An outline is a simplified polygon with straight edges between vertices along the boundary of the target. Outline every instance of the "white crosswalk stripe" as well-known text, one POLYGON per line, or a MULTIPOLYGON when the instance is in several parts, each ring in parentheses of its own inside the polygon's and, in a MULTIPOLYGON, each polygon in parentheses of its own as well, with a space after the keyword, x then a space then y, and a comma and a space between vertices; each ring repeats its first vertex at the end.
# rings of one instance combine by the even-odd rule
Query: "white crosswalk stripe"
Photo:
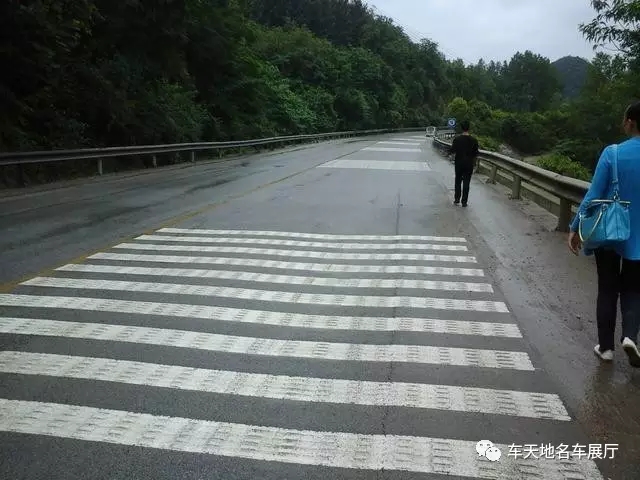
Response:
POLYGON ((517 325, 509 323, 476 322, 455 320, 401 317, 392 318, 380 317, 322 315, 286 313, 274 311, 254 310, 175 303, 147 302, 81 297, 19 295, 0 294, 0 306, 32 308, 66 309, 127 314, 169 316, 167 317, 209 319, 217 321, 250 323, 270 325, 335 330, 374 331, 406 331, 516 338, 521 338, 522 335, 517 325))
POLYGON ((329 273, 351 273, 361 274, 365 273, 380 274, 422 275, 435 275, 461 277, 484 277, 483 269, 458 268, 408 265, 370 265, 348 264, 314 263, 292 262, 243 258, 175 255, 129 254, 103 252, 99 252, 87 258, 91 259, 130 262, 189 264, 224 265, 246 267, 253 267, 272 270, 290 270, 329 273))
POLYGON ((502 302, 479 300, 462 300, 443 298, 392 296, 362 296, 338 294, 309 294, 292 292, 198 285, 108 280, 99 280, 47 277, 37 277, 22 283, 22 285, 55 288, 68 288, 169 294, 184 295, 226 297, 247 300, 300 304, 387 308, 394 308, 401 307, 446 310, 460 310, 484 312, 507 312, 507 306, 502 302))
POLYGON ((419 153, 422 151, 418 148, 410 148, 388 147, 377 147, 366 147, 361 150, 366 151, 389 152, 394 152, 415 153, 419 153))
MULTIPOLYGON (((307 431, 170 417, 164 417, 138 413, 58 404, 0 399, 0 420, 6 431, 35 434, 144 447, 169 449, 179 451, 300 464, 372 470, 394 470, 451 475, 474 478, 509 480, 522 477, 522 472, 533 471, 541 478, 552 480, 563 480, 567 478, 588 479, 602 478, 593 462, 543 461, 505 458, 499 465, 493 464, 473 454, 477 442, 436 438, 387 435, 368 435, 332 432, 307 431)), ((495 444, 504 451, 508 451, 508 445, 495 444)))
POLYGON ((378 145, 387 145, 385 144, 392 145, 399 145, 414 146, 418 146, 421 144, 419 143, 412 143, 405 141, 382 141, 375 143, 378 145))
MULTIPOLYGON (((424 162, 412 161, 396 161, 374 160, 365 160, 337 159, 318 166, 318 168, 332 168, 355 169, 387 170, 410 171, 429 171, 431 170, 428 164, 424 162)), ((408 149, 390 148, 376 147, 378 148, 370 148, 365 150, 380 151, 412 151, 408 149)))
MULTIPOLYGON (((287 405, 306 404, 309 412, 328 404, 332 409, 381 407, 398 410, 413 409, 418 418, 448 414, 489 425, 492 417, 513 420, 515 431, 527 422, 570 424, 574 423, 558 394, 535 390, 526 379, 541 372, 529 357, 521 333, 508 308, 480 268, 459 268, 457 264, 478 264, 465 238, 455 236, 361 235, 245 230, 165 228, 88 257, 84 262, 58 267, 52 274, 23 281, 14 293, 0 294, 0 336, 19 339, 0 352, 0 374, 18 377, 26 386, 10 398, 0 398, 0 431, 191 453, 288 464, 379 471, 383 469, 412 473, 488 479, 603 479, 591 458, 542 459, 509 457, 509 438, 492 439, 503 454, 497 463, 476 454, 477 438, 444 438, 439 430, 420 436, 293 428, 284 415, 282 427, 165 414, 160 406, 123 404, 117 409, 106 408, 88 391, 78 403, 73 389, 62 399, 41 386, 43 381, 90 382, 146 392, 161 388, 165 398, 180 394, 212 395, 287 405), (380 377, 374 367, 369 378, 359 377, 371 366, 392 366, 390 372, 399 367, 445 372, 446 382, 396 381, 392 373, 380 377), (520 376, 519 388, 497 388, 520 376), (192 366, 190 358, 205 359, 207 365, 192 366), (479 386, 480 380, 491 378, 493 385, 479 386)), ((417 139, 399 138, 385 142, 389 145, 417 139)))
POLYGON ((266 274, 259 274, 248 272, 198 269, 158 268, 94 265, 66 265, 57 269, 61 271, 129 275, 220 279, 296 285, 335 287, 354 288, 376 288, 415 289, 478 292, 493 292, 492 286, 486 283, 466 282, 452 282, 421 280, 397 279, 349 279, 266 274))
POLYGON ((235 247, 202 246, 137 243, 123 243, 113 247, 119 249, 150 251, 161 251, 186 252, 236 254, 293 257, 335 260, 389 261, 428 262, 476 263, 476 257, 469 255, 447 255, 425 254, 393 253, 378 253, 374 254, 362 253, 339 253, 301 250, 270 249, 235 247))
POLYGON ((571 419, 557 395, 512 391, 419 384, 372 382, 281 376, 201 369, 108 359, 18 352, 0 352, 0 372, 38 375, 63 376, 113 382, 122 382, 160 387, 302 401, 371 405, 408 406, 416 408, 476 412, 567 420, 571 419), (443 397, 452 401, 442 402, 443 397))
POLYGON ((467 247, 463 245, 429 244, 403 244, 395 243, 393 244, 345 243, 314 242, 283 240, 259 239, 240 239, 227 237, 217 238, 210 237, 188 236, 179 237, 173 236, 151 235, 141 235, 135 240, 145 240, 163 242, 204 243, 236 243, 256 245, 257 244, 267 244, 273 246, 285 246, 291 248, 303 247, 312 248, 320 248, 344 250, 426 250, 453 251, 467 251, 467 247))
POLYGON ((230 230, 163 228, 157 231, 163 233, 192 235, 223 236, 275 237, 298 238, 338 241, 344 240, 347 241, 377 242, 381 243, 390 242, 406 241, 421 242, 419 241, 432 242, 466 243, 465 237, 437 236, 407 235, 376 235, 336 234, 325 234, 301 232, 267 231, 245 230, 230 230))
POLYGON ((33 335, 135 343, 230 353, 258 355, 357 361, 366 362, 402 362, 529 370, 534 370, 527 353, 519 352, 408 345, 381 345, 303 341, 291 341, 204 333, 191 331, 90 323, 23 318, 0 317, 0 333, 18 333, 24 335, 33 335))

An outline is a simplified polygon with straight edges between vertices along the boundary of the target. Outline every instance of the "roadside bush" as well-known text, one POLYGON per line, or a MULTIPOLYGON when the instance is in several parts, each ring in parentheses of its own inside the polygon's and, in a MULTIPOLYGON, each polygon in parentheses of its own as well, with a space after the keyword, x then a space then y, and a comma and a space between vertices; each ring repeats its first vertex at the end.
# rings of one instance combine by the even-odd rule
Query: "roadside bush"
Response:
POLYGON ((530 155, 537 155, 543 152, 548 151, 554 146, 552 137, 544 128, 541 124, 541 116, 536 114, 511 114, 503 121, 502 126, 501 138, 510 146, 523 154, 530 155))
POLYGON ((492 137, 481 135, 476 135, 477 141, 478 139, 480 149, 484 150, 493 151, 498 151, 500 146, 500 142, 492 137))
POLYGON ((541 156, 536 162, 539 167, 562 175, 586 181, 591 181, 591 176, 589 170, 579 163, 565 156, 555 153, 541 156))
POLYGON ((553 149, 553 153, 570 158, 571 160, 580 164, 593 171, 604 145, 603 145, 596 141, 587 142, 587 141, 567 139, 561 142, 553 149))

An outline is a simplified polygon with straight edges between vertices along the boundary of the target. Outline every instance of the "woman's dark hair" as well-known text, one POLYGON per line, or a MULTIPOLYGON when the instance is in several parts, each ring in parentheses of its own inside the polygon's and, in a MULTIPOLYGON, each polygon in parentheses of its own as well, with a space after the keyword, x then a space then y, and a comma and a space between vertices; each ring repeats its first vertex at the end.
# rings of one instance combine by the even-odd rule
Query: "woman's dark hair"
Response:
POLYGON ((640 101, 630 104, 625 112, 625 118, 630 120, 636 123, 636 128, 640 129, 640 101))

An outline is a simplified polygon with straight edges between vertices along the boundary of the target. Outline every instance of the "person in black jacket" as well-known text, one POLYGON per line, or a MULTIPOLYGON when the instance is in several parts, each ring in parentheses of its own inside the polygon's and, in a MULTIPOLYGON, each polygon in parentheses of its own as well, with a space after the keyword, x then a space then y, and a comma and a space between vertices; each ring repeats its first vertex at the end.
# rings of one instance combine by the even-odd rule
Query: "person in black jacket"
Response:
POLYGON ((454 138, 449 150, 449 155, 455 155, 455 181, 454 204, 458 205, 461 200, 463 208, 467 206, 469 193, 470 182, 474 167, 475 161, 479 152, 479 145, 477 139, 473 136, 469 134, 470 126, 470 122, 465 120, 461 122, 462 134, 454 138))

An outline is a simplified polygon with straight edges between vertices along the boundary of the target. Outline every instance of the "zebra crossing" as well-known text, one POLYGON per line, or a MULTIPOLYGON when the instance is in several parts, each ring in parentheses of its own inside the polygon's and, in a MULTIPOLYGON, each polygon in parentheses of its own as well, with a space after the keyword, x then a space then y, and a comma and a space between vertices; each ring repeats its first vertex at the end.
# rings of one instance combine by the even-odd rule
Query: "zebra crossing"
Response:
MULTIPOLYGON (((0 376, 14 375, 22 382, 58 379, 135 387, 141 396, 152 389, 282 402, 283 407, 305 404, 310 416, 318 406, 363 408, 378 407, 409 410, 416 419, 449 413, 491 426, 492 419, 502 418, 563 426, 573 421, 558 395, 532 389, 483 387, 454 380, 459 368, 482 378, 481 371, 496 372, 506 385, 510 378, 535 373, 537 369, 522 343, 523 337, 505 302, 498 297, 465 237, 394 235, 344 235, 292 232, 182 228, 165 228, 87 257, 83 262, 60 266, 50 275, 25 280, 13 293, 0 294, 0 376), (384 367, 398 364, 425 370, 442 369, 450 382, 408 381, 343 374, 348 365, 378 365, 384 367), (156 347, 176 353, 161 363, 151 362, 145 354, 156 347), (294 375, 280 367, 301 362, 307 366, 294 375), (313 369, 319 363, 332 366, 333 376, 313 369), (207 365, 189 365, 187 359, 197 353, 207 365), (228 359, 253 359, 236 370, 228 359), (126 346, 134 353, 126 358, 120 354, 126 346), (98 344, 105 348, 87 353, 98 344)), ((490 479, 538 478, 553 479, 602 479, 591 458, 538 459, 510 456, 510 438, 490 438, 503 453, 495 463, 475 453, 479 438, 446 438, 434 430, 423 435, 293 428, 284 417, 275 427, 268 417, 250 423, 164 414, 124 404, 113 410, 70 391, 63 401, 54 401, 43 393, 37 398, 19 389, 9 398, 0 398, 0 432, 228 457, 240 462, 248 460, 370 471, 395 470, 417 475, 424 474, 490 479)))
MULTIPOLYGON (((427 172, 431 170, 428 164, 422 160, 394 160, 383 159, 370 157, 365 159, 355 158, 342 158, 330 161, 317 167, 320 168, 363 169, 374 170, 417 171, 427 172)), ((418 136, 393 138, 376 142, 374 145, 364 148, 355 154, 375 152, 373 155, 385 154, 385 156, 399 153, 404 155, 411 154, 415 155, 423 153, 420 147, 424 144, 425 137, 418 136)))

